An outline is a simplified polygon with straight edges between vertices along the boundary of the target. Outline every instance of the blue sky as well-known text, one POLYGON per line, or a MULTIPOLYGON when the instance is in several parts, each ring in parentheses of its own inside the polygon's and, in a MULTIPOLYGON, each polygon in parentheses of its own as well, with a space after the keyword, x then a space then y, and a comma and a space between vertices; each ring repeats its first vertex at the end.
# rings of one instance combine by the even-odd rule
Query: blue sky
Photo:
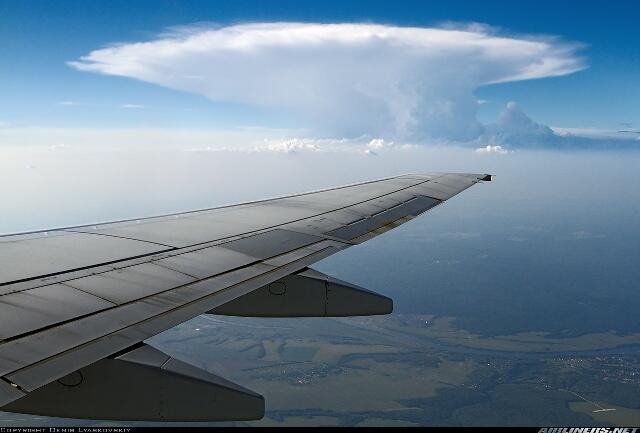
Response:
POLYGON ((546 125, 563 127, 616 129, 640 126, 640 56, 636 47, 640 37, 637 23, 640 7, 633 1, 601 2, 500 2, 348 1, 303 2, 289 1, 156 1, 62 2, 4 0, 0 5, 0 44, 3 60, 0 70, 0 121, 4 126, 20 127, 110 128, 115 127, 181 127, 214 128, 251 125, 291 128, 296 124, 289 112, 235 102, 212 101, 200 95, 170 89, 134 79, 78 71, 66 63, 114 42, 151 41, 168 28, 206 22, 222 25, 250 22, 292 21, 329 23, 368 22, 399 26, 437 27, 446 22, 487 24, 498 29, 500 35, 521 37, 554 35, 564 42, 585 44, 575 54, 584 57, 588 68, 568 75, 485 86, 474 91, 478 98, 489 102, 479 107, 478 119, 483 122, 493 122, 508 101, 515 101, 532 119, 546 125))

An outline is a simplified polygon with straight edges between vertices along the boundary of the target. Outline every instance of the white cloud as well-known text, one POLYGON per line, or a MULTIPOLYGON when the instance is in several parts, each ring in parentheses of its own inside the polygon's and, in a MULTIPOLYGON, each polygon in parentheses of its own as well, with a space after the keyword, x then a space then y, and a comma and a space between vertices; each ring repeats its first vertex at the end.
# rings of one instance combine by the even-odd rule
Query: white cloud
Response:
POLYGON ((64 100, 66 101, 62 101, 58 102, 58 105, 65 106, 77 106, 82 105, 81 103, 74 101, 68 100, 64 100))
POLYGON ((51 150, 71 147, 77 150, 86 149, 114 150, 131 149, 150 149, 154 150, 173 149, 181 150, 213 148, 222 149, 226 147, 233 148, 250 148, 263 144, 265 139, 275 139, 294 135, 297 131, 254 129, 208 130, 172 128, 47 128, 25 127, 0 128, 0 148, 47 148, 51 150))
POLYGON ((600 128, 579 128, 557 127, 550 127, 558 136, 569 137, 574 136, 587 138, 600 139, 609 139, 626 140, 636 138, 640 138, 640 131, 630 130, 624 130, 600 128))
POLYGON ((372 150, 378 150, 384 148, 386 144, 385 143, 384 139, 380 138, 375 138, 370 141, 367 145, 368 148, 372 150))
POLYGON ((69 107, 93 107, 116 108, 135 109, 139 109, 148 108, 148 105, 130 103, 116 104, 106 104, 92 103, 80 102, 72 100, 57 101, 57 105, 69 107))
POLYGON ((600 234, 595 234, 591 232, 582 230, 574 232, 572 232, 569 236, 573 239, 579 240, 583 240, 600 239, 605 237, 604 235, 600 234))
POLYGON ((483 133, 480 138, 480 142, 485 142, 499 148, 503 147, 520 148, 532 148, 541 146, 547 146, 556 144, 559 138, 552 129, 544 125, 537 123, 528 117, 515 102, 509 102, 504 109, 495 123, 486 125, 483 133))
POLYGON ((479 148, 476 149, 475 152, 480 153, 488 153, 505 154, 509 153, 509 151, 499 145, 491 146, 492 145, 487 145, 487 146, 479 148))
POLYGON ((406 149, 408 145, 397 146, 392 142, 387 142, 383 139, 377 138, 367 141, 365 136, 353 138, 316 138, 310 137, 279 139, 265 139, 263 143, 247 150, 251 152, 297 153, 302 152, 334 152, 373 155, 377 155, 377 151, 384 149, 406 149))
MULTIPOLYGON (((0 129, 0 151, 11 149, 21 149, 31 151, 66 152, 155 151, 176 151, 190 153, 230 153, 255 154, 260 153, 285 154, 336 153, 356 155, 369 155, 401 153, 424 148, 423 144, 399 143, 363 136, 352 138, 321 138, 309 136, 307 131, 299 130, 274 129, 249 127, 225 130, 221 129, 198 130, 194 129, 159 128, 54 128, 10 127, 0 129)), ((443 143, 434 142, 435 147, 443 143)))
POLYGON ((453 140, 469 140, 478 137, 484 129, 475 117, 478 103, 473 91, 484 84, 566 75, 584 68, 584 63, 576 54, 577 45, 562 43, 555 39, 500 36, 486 26, 475 26, 464 29, 400 27, 365 24, 259 23, 219 27, 193 26, 169 33, 149 42, 127 43, 96 50, 69 64, 80 70, 129 77, 171 88, 202 95, 214 101, 231 101, 243 104, 289 110, 299 116, 316 132, 338 136, 357 136, 366 134, 412 140, 430 138, 453 140))
POLYGON ((566 149, 638 149, 639 145, 635 134, 590 128, 552 128, 536 122, 527 116, 515 102, 509 102, 495 123, 484 125, 484 131, 473 143, 480 144, 483 149, 490 149, 499 148, 503 150, 512 149, 543 148, 566 149))
MULTIPOLYGON (((203 130, 171 128, 52 128, 8 127, 0 129, 0 149, 7 148, 62 150, 98 150, 103 151, 116 150, 175 150, 187 152, 222 152, 267 153, 332 152, 353 153, 362 153, 367 147, 368 141, 367 137, 345 138, 319 138, 311 137, 302 130, 271 129, 265 128, 207 129, 203 130)), ((404 145, 393 148, 403 149, 408 148, 404 145)))
POLYGON ((54 144, 49 146, 49 148, 52 150, 61 150, 70 149, 71 147, 70 145, 66 144, 54 144))
POLYGON ((381 151, 388 150, 408 150, 416 148, 419 145, 407 143, 398 143, 391 141, 387 141, 382 138, 374 138, 369 141, 366 145, 366 149, 363 151, 367 154, 376 155, 381 151))
POLYGON ((273 142, 269 142, 261 146, 258 146, 253 150, 258 151, 266 151, 280 153, 294 153, 302 151, 310 151, 314 152, 320 150, 320 147, 311 139, 302 139, 294 138, 288 140, 273 142))

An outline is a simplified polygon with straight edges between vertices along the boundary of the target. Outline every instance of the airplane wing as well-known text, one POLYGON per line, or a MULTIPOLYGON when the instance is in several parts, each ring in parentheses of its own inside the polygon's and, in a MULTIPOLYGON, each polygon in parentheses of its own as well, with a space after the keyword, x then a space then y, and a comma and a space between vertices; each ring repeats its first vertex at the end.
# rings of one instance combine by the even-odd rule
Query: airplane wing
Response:
POLYGON ((391 313, 392 303, 388 298, 308 269, 311 264, 389 230, 438 205, 476 183, 492 178, 484 174, 430 174, 399 176, 279 198, 156 217, 0 236, 0 410, 76 418, 146 420, 193 420, 258 419, 264 414, 264 401, 260 395, 173 358, 143 343, 146 339, 203 313, 270 317, 341 316, 391 313))

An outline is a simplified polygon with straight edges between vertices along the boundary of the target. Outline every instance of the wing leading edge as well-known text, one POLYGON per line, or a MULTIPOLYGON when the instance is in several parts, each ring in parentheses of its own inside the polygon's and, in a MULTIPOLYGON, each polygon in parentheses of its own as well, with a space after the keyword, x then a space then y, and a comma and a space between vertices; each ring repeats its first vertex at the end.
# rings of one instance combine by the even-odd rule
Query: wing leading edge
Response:
POLYGON ((221 379, 193 373, 190 366, 166 370, 153 363, 138 362, 156 349, 140 350, 143 340, 203 313, 272 317, 286 317, 385 314, 391 311, 391 299, 315 272, 307 266, 341 250, 375 237, 412 219, 480 181, 492 180, 490 175, 435 173, 401 176, 255 202, 149 218, 58 229, 0 237, 0 410, 84 418, 111 419, 133 419, 115 392, 107 391, 105 381, 83 381, 63 388, 77 397, 86 393, 102 400, 76 407, 78 412, 59 411, 52 396, 60 393, 60 381, 75 383, 74 376, 95 375, 96 368, 138 373, 140 367, 152 378, 162 378, 169 388, 194 383, 195 390, 209 387, 209 395, 233 395, 236 401, 247 401, 247 410, 216 412, 211 404, 208 410, 167 400, 167 396, 148 387, 144 397, 164 410, 159 412, 152 407, 143 415, 144 419, 179 420, 255 419, 262 416, 255 395, 236 384, 220 386, 221 379))

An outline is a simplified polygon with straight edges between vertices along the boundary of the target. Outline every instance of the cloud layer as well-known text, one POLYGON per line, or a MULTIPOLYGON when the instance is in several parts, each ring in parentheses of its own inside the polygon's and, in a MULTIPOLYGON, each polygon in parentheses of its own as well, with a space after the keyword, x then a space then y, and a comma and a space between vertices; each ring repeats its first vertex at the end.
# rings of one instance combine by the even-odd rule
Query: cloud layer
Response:
POLYGON ((640 149, 640 141, 637 136, 626 131, 614 131, 591 129, 582 129, 552 128, 536 122, 527 116, 515 102, 509 102, 495 123, 491 123, 484 126, 484 132, 472 142, 482 145, 481 152, 507 153, 507 149, 531 149, 538 148, 561 149, 640 149))
POLYGON ((262 23, 222 27, 194 26, 171 32, 151 41, 116 45, 96 50, 69 64, 80 70, 134 78, 166 87, 202 95, 214 101, 226 101, 285 110, 295 115, 316 133, 337 136, 355 136, 363 134, 409 140, 432 138, 451 140, 473 140, 485 130, 476 118, 478 101, 473 94, 474 90, 486 84, 539 78, 569 74, 585 67, 582 59, 576 55, 577 45, 563 43, 551 38, 508 37, 496 35, 489 27, 478 26, 462 29, 422 28, 363 24, 262 23))

